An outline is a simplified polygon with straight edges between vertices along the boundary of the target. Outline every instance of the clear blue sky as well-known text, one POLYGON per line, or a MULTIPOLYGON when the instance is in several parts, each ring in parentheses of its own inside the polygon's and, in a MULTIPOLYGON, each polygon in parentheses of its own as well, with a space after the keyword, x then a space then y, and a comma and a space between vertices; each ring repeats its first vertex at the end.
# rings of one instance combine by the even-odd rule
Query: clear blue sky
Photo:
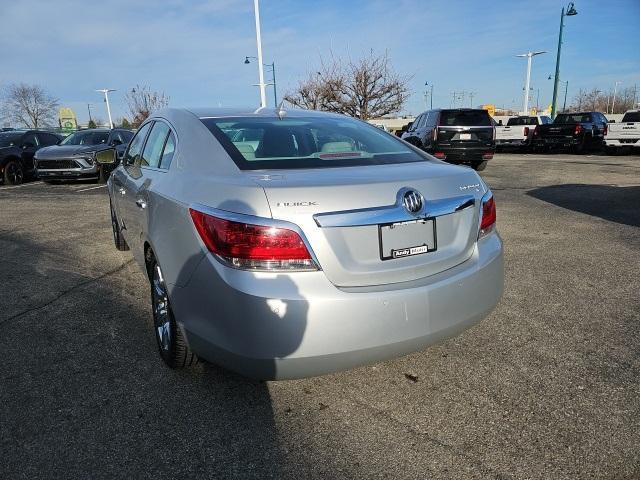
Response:
MULTIPOLYGON (((0 86, 12 82, 39 83, 60 99, 62 104, 74 108, 81 121, 87 121, 86 103, 91 103, 96 116, 106 119, 103 101, 94 89, 107 87, 119 89, 113 95, 114 117, 126 113, 123 94, 138 82, 166 92, 174 106, 258 105, 257 67, 243 64, 245 55, 256 55, 253 0, 145 0, 59 1, 0 0, 0 86)), ((546 79, 554 70, 560 10, 567 3, 554 0, 515 1, 397 0, 393 1, 359 0, 261 0, 264 61, 276 61, 279 95, 294 87, 298 80, 317 67, 321 56, 333 55, 358 57, 372 49, 378 52, 387 50, 397 72, 411 77, 412 94, 405 111, 415 113, 423 110, 424 81, 435 83, 434 105, 449 106, 452 91, 475 91, 474 104, 493 103, 509 107, 521 105, 526 61, 514 56, 529 50, 548 50, 547 54, 533 59, 532 87, 540 90, 540 105, 549 104, 553 82, 546 79)), ((640 0, 575 0, 578 16, 567 18, 560 77, 569 80, 569 98, 580 88, 610 89, 618 79, 625 86, 640 85, 640 0)))

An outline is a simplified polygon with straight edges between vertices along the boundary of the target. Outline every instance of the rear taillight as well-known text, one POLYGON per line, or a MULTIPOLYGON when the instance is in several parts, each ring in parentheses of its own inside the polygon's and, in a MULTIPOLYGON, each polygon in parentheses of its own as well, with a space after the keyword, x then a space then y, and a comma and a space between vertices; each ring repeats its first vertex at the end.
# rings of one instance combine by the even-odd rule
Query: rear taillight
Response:
POLYGON ((481 206, 481 217, 478 237, 480 238, 490 233, 495 229, 496 219, 496 210, 495 203, 492 192, 490 191, 483 196, 481 206))
POLYGON ((229 266, 240 269, 273 271, 282 270, 290 271, 295 270, 317 270, 317 266, 313 260, 307 247, 299 234, 294 230, 269 226, 244 223, 221 218, 192 209, 188 209, 197 232, 208 250, 229 266))
POLYGON ((492 152, 487 152, 482 155, 483 160, 489 160, 493 159, 494 153, 492 152))
POLYGON ((605 124, 603 130, 603 135, 606 136, 607 136, 608 132, 608 126, 609 125, 605 124))
POLYGON ((438 138, 438 127, 435 127, 433 130, 433 141, 436 142, 438 138))
POLYGON ((535 137, 539 136, 540 132, 539 126, 537 126, 534 128, 533 135, 535 137))
POLYGON ((524 130, 524 136, 527 137, 528 137, 530 132, 530 128, 529 127, 525 127, 524 130))
POLYGON ((580 125, 576 125, 574 129, 574 136, 577 136, 581 134, 583 130, 583 127, 580 125))
POLYGON ((495 141, 496 139, 496 129, 494 126, 492 129, 492 140, 495 141))
POLYGON ((443 152, 436 152, 433 154, 436 158, 441 159, 445 159, 446 157, 445 153, 443 152))

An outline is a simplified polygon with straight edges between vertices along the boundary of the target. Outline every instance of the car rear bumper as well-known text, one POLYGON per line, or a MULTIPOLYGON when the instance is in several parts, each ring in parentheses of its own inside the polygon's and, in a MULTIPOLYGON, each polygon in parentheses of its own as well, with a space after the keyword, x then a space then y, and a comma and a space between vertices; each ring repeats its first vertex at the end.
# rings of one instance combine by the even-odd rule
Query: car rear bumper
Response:
POLYGON ((182 287, 170 286, 170 297, 176 317, 191 347, 200 357, 250 377, 266 379, 284 379, 314 376, 392 358, 420 350, 433 343, 454 335, 480 321, 495 307, 503 291, 503 261, 501 240, 497 233, 481 239, 468 260, 453 268, 429 277, 410 282, 376 287, 339 288, 330 283, 322 271, 285 274, 256 273, 231 269, 222 265, 210 255, 204 256, 187 284, 182 287))
POLYGON ((607 147, 640 147, 640 138, 628 138, 623 139, 605 139, 605 143, 607 147))
POLYGON ((432 154, 438 158, 440 158, 452 163, 468 163, 492 159, 495 150, 495 145, 466 147, 445 145, 437 145, 432 150, 432 154), (438 155, 438 153, 444 154, 444 158, 438 155))
POLYGON ((531 142, 527 139, 496 139, 496 146, 514 146, 512 147, 528 146, 531 142))
POLYGON ((584 142, 584 138, 568 137, 552 137, 550 138, 543 138, 537 139, 533 141, 533 145, 539 147, 566 147, 579 146, 584 142))

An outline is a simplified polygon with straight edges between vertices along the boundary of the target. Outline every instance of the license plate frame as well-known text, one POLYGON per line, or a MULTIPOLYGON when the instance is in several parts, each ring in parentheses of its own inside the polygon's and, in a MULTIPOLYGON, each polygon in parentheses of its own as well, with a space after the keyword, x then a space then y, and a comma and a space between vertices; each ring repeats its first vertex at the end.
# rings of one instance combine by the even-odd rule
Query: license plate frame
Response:
MULTIPOLYGON (((381 261, 392 260, 416 256, 433 252, 437 250, 437 237, 436 218, 424 218, 402 222, 396 222, 381 224, 378 225, 379 253, 381 261), (387 233, 395 228, 411 228, 418 233, 421 228, 427 234, 425 239, 417 241, 413 244, 396 248, 389 248, 385 247, 385 233, 387 234, 387 243, 395 243, 388 237, 394 235, 387 233), (429 239, 429 229, 431 232, 431 239, 429 239), (429 240, 432 240, 431 246, 429 240)), ((412 233, 406 231, 402 233, 412 233)), ((394 242, 398 242, 397 238, 394 242)))

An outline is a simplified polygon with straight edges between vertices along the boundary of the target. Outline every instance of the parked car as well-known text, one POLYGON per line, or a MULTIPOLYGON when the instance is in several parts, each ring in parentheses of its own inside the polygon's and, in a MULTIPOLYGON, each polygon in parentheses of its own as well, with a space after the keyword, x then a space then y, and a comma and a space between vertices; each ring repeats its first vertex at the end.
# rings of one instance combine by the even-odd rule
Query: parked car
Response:
MULTIPOLYGON (((142 124, 108 182, 115 247, 130 250, 150 282, 155 335, 161 356, 170 368, 191 365, 199 357, 252 377, 276 379, 312 376, 406 354, 453 335, 481 320, 494 308, 503 290, 503 246, 496 229, 496 210, 491 191, 474 170, 448 165, 367 123, 341 115, 299 110, 282 111, 262 108, 256 111, 224 109, 206 110, 163 109, 142 124), (250 142, 234 141, 240 131, 259 138, 256 149, 250 142)), ((113 149, 96 155, 99 162, 114 163, 113 149)))
POLYGON ((583 153, 589 150, 600 149, 604 143, 604 137, 607 131, 607 119, 601 112, 580 112, 578 113, 566 113, 558 114, 552 123, 537 126, 534 130, 533 139, 533 148, 539 151, 546 151, 556 148, 563 148, 568 149, 575 153, 583 153))
POLYGON ((48 146, 54 145, 63 140, 61 136, 54 133, 38 130, 11 130, 9 131, 0 132, 0 178, 5 184, 14 185, 20 184, 27 178, 33 175, 34 171, 34 154, 42 148, 48 146))
POLYGON ((629 110, 624 115, 620 123, 609 123, 607 132, 605 135, 605 140, 606 148, 609 153, 616 153, 625 149, 640 148, 640 110, 629 110))
POLYGON ((45 181, 79 179, 96 179, 100 181, 105 181, 113 167, 112 165, 101 165, 95 161, 95 153, 114 146, 120 157, 133 135, 133 131, 125 129, 118 128, 116 129, 92 129, 80 130, 66 137, 60 144, 39 150, 35 157, 36 163, 37 176, 45 181))
POLYGON ((496 125, 496 149, 500 149, 505 147, 521 149, 526 149, 530 148, 534 130, 537 125, 542 125, 552 123, 551 117, 539 115, 537 116, 520 116, 509 118, 506 126, 500 125, 496 125))
POLYGON ((403 139, 433 155, 437 158, 455 164, 468 164, 476 170, 485 170, 488 160, 492 159, 495 151, 495 131, 494 122, 486 110, 478 109, 438 109, 425 112, 418 116, 411 127, 402 135, 403 139))

